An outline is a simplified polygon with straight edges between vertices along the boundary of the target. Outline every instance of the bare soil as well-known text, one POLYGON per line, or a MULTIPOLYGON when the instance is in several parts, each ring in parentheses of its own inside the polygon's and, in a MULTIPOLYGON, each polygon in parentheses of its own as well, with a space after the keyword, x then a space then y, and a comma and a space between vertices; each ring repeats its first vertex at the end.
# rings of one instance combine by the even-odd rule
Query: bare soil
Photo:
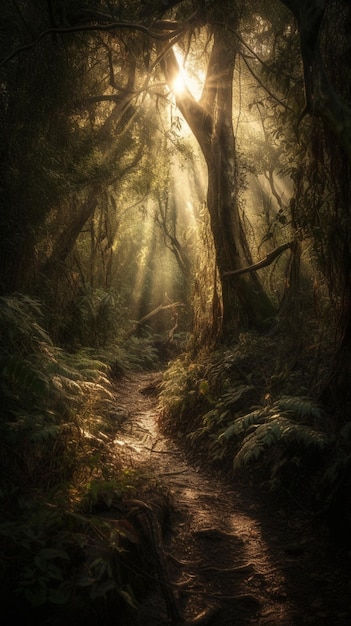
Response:
POLYGON ((159 378, 158 374, 142 373, 115 383, 121 422, 113 443, 116 455, 130 466, 149 475, 152 487, 142 500, 132 500, 133 521, 144 529, 150 540, 150 552, 157 563, 158 577, 153 578, 150 564, 150 580, 154 582, 148 586, 134 622, 142 625, 185 624, 284 626, 308 624, 331 626, 351 626, 351 555, 335 547, 322 527, 310 512, 299 508, 294 502, 274 500, 249 481, 238 483, 220 476, 211 468, 204 468, 199 460, 189 458, 181 439, 175 442, 160 431, 158 401, 154 392, 159 378), (164 501, 160 494, 166 494, 164 501))

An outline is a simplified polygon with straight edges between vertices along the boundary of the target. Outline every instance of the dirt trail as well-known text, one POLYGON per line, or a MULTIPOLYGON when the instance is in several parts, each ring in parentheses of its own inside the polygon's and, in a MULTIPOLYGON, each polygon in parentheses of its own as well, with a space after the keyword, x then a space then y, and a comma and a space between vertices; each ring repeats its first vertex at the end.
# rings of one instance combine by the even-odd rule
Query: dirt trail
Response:
POLYGON ((125 419, 117 433, 114 443, 120 455, 134 467, 154 473, 162 486, 171 496, 173 507, 167 527, 163 526, 163 537, 158 539, 169 577, 167 590, 172 587, 171 610, 157 585, 142 607, 139 623, 146 626, 160 626, 171 622, 169 615, 173 611, 173 624, 183 623, 242 626, 252 624, 263 626, 315 624, 329 626, 349 626, 351 622, 351 583, 347 576, 349 556, 338 553, 314 527, 309 515, 291 506, 291 512, 269 502, 251 486, 227 484, 212 473, 207 474, 188 459, 180 444, 164 436, 158 428, 157 398, 151 392, 157 376, 153 374, 139 374, 117 383, 118 408, 125 419), (177 617, 178 608, 184 619, 177 617))

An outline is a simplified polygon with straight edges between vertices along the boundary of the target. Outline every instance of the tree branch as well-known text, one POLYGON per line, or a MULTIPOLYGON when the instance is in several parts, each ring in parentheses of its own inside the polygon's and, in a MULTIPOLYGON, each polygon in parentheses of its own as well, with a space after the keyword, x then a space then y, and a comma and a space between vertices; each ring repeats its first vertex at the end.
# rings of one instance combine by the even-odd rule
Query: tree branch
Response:
POLYGON ((135 333, 138 329, 141 326, 145 323, 150 319, 162 311, 180 307, 185 307, 185 304, 178 302, 173 303, 164 305, 162 304, 157 307, 150 312, 138 321, 135 324, 131 330, 129 330, 125 337, 126 340, 135 333))
POLYGON ((291 241, 277 247, 271 252, 267 254, 265 258, 249 266, 235 270, 230 271, 226 271, 222 274, 225 276, 231 276, 238 275, 249 272, 255 271, 269 265, 284 251, 289 248, 293 250, 295 246, 295 241, 291 241))
POLYGON ((152 38, 162 41, 172 39, 178 36, 182 29, 171 31, 169 30, 165 33, 156 32, 145 26, 144 25, 130 22, 112 22, 108 24, 92 24, 63 27, 52 27, 40 32, 36 39, 27 44, 18 47, 0 61, 0 68, 15 57, 20 53, 29 50, 33 48, 45 37, 52 34, 59 34, 63 35, 81 32, 93 32, 108 31, 122 29, 126 29, 140 31, 148 35, 152 38))
POLYGON ((265 85, 257 75, 251 67, 246 58, 243 54, 241 56, 247 68, 253 77, 258 83, 263 90, 269 95, 279 104, 285 109, 290 111, 290 112, 294 113, 294 111, 290 106, 286 104, 265 85))

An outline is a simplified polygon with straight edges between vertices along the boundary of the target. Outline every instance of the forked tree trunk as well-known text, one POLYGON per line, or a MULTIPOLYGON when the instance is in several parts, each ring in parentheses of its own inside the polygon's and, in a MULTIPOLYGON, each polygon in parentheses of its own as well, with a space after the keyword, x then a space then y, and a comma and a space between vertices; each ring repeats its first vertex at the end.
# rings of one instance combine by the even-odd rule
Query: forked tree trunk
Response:
MULTIPOLYGON (((243 275, 228 275, 229 271, 241 268, 253 263, 240 217, 238 202, 237 175, 235 141, 232 123, 233 79, 237 46, 237 40, 232 30, 217 25, 213 29, 213 46, 208 65, 206 79, 201 99, 197 102, 187 89, 176 98, 177 105, 197 140, 203 153, 208 169, 208 182, 207 203, 214 242, 217 265, 222 289, 223 309, 223 335, 235 333, 247 326, 261 326, 273 313, 273 307, 263 289, 255 272, 243 275)), ((162 61, 166 79, 170 86, 179 72, 179 66, 172 48, 164 56, 162 61)))

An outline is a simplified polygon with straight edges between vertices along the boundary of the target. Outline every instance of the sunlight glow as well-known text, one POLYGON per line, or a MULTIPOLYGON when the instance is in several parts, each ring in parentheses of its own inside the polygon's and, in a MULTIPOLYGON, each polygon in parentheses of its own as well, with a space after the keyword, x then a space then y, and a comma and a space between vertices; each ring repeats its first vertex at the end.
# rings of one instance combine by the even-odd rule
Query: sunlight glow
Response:
POLYGON ((190 62, 185 63, 183 55, 180 49, 175 45, 173 49, 180 68, 179 74, 175 79, 172 86, 172 89, 175 95, 181 95, 184 91, 188 87, 196 101, 200 99, 206 75, 205 71, 196 67, 195 71, 190 62))
POLYGON ((153 229, 153 216, 148 213, 143 220, 141 224, 141 230, 140 234, 141 246, 138 256, 138 268, 135 280, 133 294, 133 299, 137 308, 142 298, 143 290, 147 275, 147 262, 150 255, 150 251, 152 247, 153 229))
POLYGON ((175 94, 175 95, 179 95, 183 93, 186 87, 184 76, 182 69, 181 68, 178 74, 178 75, 173 82, 172 89, 175 94))

